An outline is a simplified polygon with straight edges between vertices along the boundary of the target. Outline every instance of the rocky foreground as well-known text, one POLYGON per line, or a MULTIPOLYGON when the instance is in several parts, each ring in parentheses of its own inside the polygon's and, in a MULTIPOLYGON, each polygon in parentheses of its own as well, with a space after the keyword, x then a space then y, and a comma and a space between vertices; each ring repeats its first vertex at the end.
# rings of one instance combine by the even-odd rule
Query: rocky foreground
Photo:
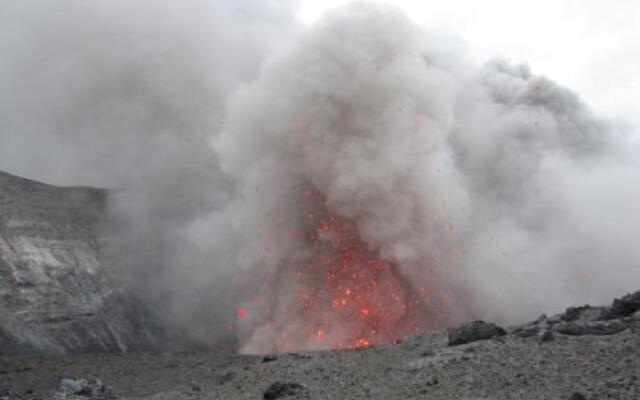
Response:
POLYGON ((0 399, 155 399, 469 399, 640 399, 640 292, 616 300, 608 307, 574 307, 550 318, 543 316, 528 324, 504 328, 478 320, 449 331, 434 331, 408 337, 391 346, 378 346, 348 350, 264 356, 242 356, 221 352, 190 354, 125 355, 91 355, 36 357, 1 357, 0 363, 0 399))

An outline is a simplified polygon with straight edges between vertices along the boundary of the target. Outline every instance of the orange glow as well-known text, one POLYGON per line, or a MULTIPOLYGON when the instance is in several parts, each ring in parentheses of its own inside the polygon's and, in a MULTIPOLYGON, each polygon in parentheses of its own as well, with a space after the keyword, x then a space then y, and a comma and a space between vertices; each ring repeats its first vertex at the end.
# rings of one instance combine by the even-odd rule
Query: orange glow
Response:
MULTIPOLYGON (((263 273, 260 297, 266 301, 251 309, 258 326, 249 327, 250 332, 258 332, 273 339, 264 352, 280 352, 358 347, 392 343, 399 338, 429 327, 439 326, 441 320, 436 312, 434 293, 442 291, 427 287, 413 287, 400 272, 397 265, 386 260, 360 238, 357 224, 331 210, 322 194, 312 186, 307 186, 295 198, 303 203, 295 205, 302 210, 287 220, 280 216, 274 218, 276 229, 286 225, 296 231, 282 234, 283 239, 277 234, 265 234, 270 243, 297 238, 295 257, 290 260, 285 259, 277 265, 276 274, 263 273)), ((236 313, 240 318, 246 314, 246 310, 238 309, 236 313)), ((437 285, 436 275, 428 284, 437 285)))

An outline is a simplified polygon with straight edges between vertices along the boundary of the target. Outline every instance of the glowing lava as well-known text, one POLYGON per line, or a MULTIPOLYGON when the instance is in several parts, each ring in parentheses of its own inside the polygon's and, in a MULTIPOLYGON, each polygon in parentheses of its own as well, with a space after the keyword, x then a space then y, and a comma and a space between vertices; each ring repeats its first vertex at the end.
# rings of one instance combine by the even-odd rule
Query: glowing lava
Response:
POLYGON ((295 235, 301 245, 295 256, 280 264, 274 274, 263 282, 256 299, 270 299, 264 302, 257 300, 247 307, 238 309, 237 315, 248 321, 240 338, 246 344, 244 352, 279 352, 357 347, 388 343, 419 330, 438 325, 438 317, 425 306, 432 291, 423 288, 416 290, 403 276, 396 265, 385 260, 361 240, 355 223, 344 218, 329 209, 323 196, 313 187, 306 187, 301 194, 306 210, 298 220, 295 235))

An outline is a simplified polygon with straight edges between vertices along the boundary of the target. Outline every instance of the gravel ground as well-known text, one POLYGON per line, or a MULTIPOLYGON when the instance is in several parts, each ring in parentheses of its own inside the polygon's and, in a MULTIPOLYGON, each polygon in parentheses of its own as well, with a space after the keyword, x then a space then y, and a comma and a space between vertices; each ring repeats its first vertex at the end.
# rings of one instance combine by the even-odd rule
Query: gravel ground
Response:
MULTIPOLYGON (((476 322, 458 330, 430 332, 406 338, 392 346, 377 346, 358 349, 270 356, 242 356, 220 353, 137 355, 93 355, 50 357, 0 357, 0 392, 12 390, 19 399, 53 398, 57 382, 63 377, 97 377, 112 388, 117 397, 129 399, 395 399, 640 399, 640 312, 622 305, 619 314, 611 314, 612 307, 568 309, 567 313, 550 318, 543 318, 526 325, 508 328, 507 332, 476 322), (449 345, 452 338, 465 344, 449 345)), ((640 291, 634 301, 640 300, 640 291)))

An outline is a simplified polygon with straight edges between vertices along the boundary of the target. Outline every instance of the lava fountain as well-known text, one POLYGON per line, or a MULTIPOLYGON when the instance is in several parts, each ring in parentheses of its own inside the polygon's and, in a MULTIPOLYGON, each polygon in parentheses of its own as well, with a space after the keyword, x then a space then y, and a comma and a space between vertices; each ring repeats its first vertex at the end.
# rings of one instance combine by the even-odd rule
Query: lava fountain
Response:
POLYGON ((422 329, 443 327, 460 318, 454 305, 460 291, 451 286, 456 228, 464 219, 465 196, 449 145, 456 86, 450 80, 445 68, 429 62, 438 58, 427 54, 420 34, 404 15, 370 6, 354 6, 327 18, 266 65, 260 79, 241 89, 230 102, 225 129, 214 143, 223 170, 236 182, 236 192, 231 207, 224 212, 244 249, 236 262, 243 298, 237 304, 237 327, 242 353, 260 353, 345 348, 388 343, 422 329))
MULTIPOLYGON (((404 275, 396 264, 384 259, 361 239, 355 223, 330 210, 324 197, 313 185, 304 185, 297 196, 305 211, 299 219, 296 231, 287 233, 296 235, 303 250, 298 252, 296 260, 286 259, 279 263, 275 269, 263 274, 251 302, 236 309, 243 352, 254 353, 283 352, 348 348, 391 343, 401 337, 429 328, 441 328, 445 319, 439 314, 442 307, 438 303, 447 302, 447 291, 439 291, 437 274, 432 275, 428 286, 417 286, 404 275)), ((267 237, 274 247, 284 232, 274 228, 267 237)), ((259 254, 264 256, 272 248, 269 244, 259 254)), ((279 219, 277 225, 283 225, 283 219, 279 219)))

